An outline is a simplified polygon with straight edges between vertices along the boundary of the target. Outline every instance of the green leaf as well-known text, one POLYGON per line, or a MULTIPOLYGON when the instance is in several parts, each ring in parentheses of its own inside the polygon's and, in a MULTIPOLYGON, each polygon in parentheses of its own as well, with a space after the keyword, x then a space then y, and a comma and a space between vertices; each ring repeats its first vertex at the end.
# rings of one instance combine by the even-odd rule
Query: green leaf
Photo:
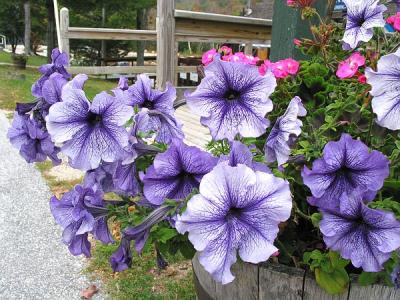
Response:
POLYGON ((167 228, 164 227, 157 230, 154 234, 154 239, 159 242, 164 243, 176 236, 178 234, 176 230, 175 229, 167 228))
POLYGON ((358 283, 363 286, 371 285, 372 284, 376 283, 379 278, 379 271, 378 273, 366 272, 362 272, 358 278, 358 283))
POLYGON ((345 269, 336 269, 330 273, 325 272, 319 268, 315 268, 315 277, 317 282, 327 293, 332 294, 340 294, 346 291, 348 287, 349 281, 349 277, 345 269))

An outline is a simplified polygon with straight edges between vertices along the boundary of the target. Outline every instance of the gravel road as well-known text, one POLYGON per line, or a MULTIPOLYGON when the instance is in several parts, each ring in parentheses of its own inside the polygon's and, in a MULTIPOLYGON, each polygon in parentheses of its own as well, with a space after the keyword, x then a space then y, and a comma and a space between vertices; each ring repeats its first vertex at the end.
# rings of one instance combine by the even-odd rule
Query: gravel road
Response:
MULTIPOLYGON (((66 246, 61 243, 61 231, 52 218, 49 207, 48 202, 51 195, 48 186, 37 169, 33 165, 26 162, 10 144, 6 136, 9 123, 4 114, 0 110, 0 299, 69 299, 80 299, 80 291, 92 284, 81 272, 85 263, 84 259, 70 255, 66 246)), ((104 299, 104 294, 98 294, 92 299, 104 299)))

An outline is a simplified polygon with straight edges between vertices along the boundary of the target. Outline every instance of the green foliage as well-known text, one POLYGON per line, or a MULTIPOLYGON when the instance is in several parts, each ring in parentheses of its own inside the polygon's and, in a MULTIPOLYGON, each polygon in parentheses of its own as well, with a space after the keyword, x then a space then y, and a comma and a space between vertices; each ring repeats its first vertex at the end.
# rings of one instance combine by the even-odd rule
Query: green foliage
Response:
POLYGON ((393 212, 396 218, 400 220, 400 203, 397 201, 392 200, 391 198, 387 198, 387 199, 375 201, 370 203, 369 205, 371 208, 380 209, 388 211, 393 212))
POLYGON ((326 291, 330 294, 338 294, 342 293, 347 290, 350 281, 349 276, 345 268, 349 263, 349 261, 342 259, 338 253, 331 251, 327 253, 323 253, 318 250, 315 250, 311 252, 305 252, 303 256, 303 262, 310 266, 311 271, 314 271, 316 280, 319 285, 326 291))

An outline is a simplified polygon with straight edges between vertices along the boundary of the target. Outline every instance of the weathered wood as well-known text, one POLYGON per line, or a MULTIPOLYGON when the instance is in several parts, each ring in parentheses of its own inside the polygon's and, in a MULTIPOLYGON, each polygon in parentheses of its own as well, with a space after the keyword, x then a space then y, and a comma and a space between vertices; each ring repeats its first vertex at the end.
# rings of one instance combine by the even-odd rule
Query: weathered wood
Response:
POLYGON ((378 285, 364 286, 360 286, 356 283, 352 283, 348 300, 361 300, 359 299, 365 300, 369 299, 374 300, 400 300, 400 291, 386 286, 378 285))
POLYGON ((176 39, 180 41, 188 40, 189 41, 227 41, 229 40, 237 42, 265 43, 271 39, 271 26, 258 25, 238 23, 224 23, 215 21, 181 18, 176 18, 176 39))
POLYGON ((138 30, 122 29, 100 28, 95 28, 73 27, 69 27, 66 36, 70 39, 88 39, 111 40, 144 40, 153 41, 157 40, 157 32, 154 30, 138 30))
POLYGON ((275 265, 266 263, 268 264, 261 264, 259 267, 259 299, 272 300, 301 300, 302 298, 303 283, 304 271, 279 265, 275 265))
MULTIPOLYGON (((295 46, 293 42, 294 39, 307 38, 311 38, 312 36, 310 30, 310 23, 306 20, 301 20, 301 11, 298 9, 293 9, 288 7, 286 1, 274 1, 274 7, 273 24, 277 24, 277 26, 272 26, 271 60, 275 61, 290 57, 297 59, 305 58, 302 54, 295 46)), ((326 0, 317 0, 314 6, 323 19, 329 13, 330 3, 326 0)), ((310 22, 314 24, 318 24, 318 18, 314 17, 310 22)))
POLYGON ((245 44, 244 53, 247 55, 252 55, 253 48, 253 44, 251 43, 247 43, 245 44))
POLYGON ((211 22, 227 23, 242 24, 248 25, 267 26, 272 26, 272 20, 256 18, 252 18, 236 16, 227 15, 210 13, 198 12, 189 11, 181 10, 175 10, 175 19, 180 19, 205 20, 211 22))
POLYGON ((157 38, 157 87, 163 89, 168 81, 175 84, 176 80, 175 71, 177 52, 175 41, 175 20, 174 15, 175 5, 175 1, 167 0, 157 0, 157 16, 156 20, 157 38))
POLYGON ((213 299, 216 299, 216 286, 215 282, 204 269, 202 265, 200 264, 198 260, 198 254, 199 256, 198 252, 193 259, 192 262, 193 269, 195 274, 196 274, 197 278, 202 286, 207 292, 209 296, 213 299))
POLYGON ((75 74, 84 73, 90 75, 99 74, 97 75, 114 74, 129 74, 152 73, 156 73, 157 67, 155 66, 92 66, 85 67, 69 67, 68 70, 71 74, 75 74))
POLYGON ((342 294, 338 295, 330 295, 328 294, 316 283, 314 275, 308 272, 307 276, 305 277, 304 292, 304 300, 313 300, 317 299, 326 300, 347 300, 348 295, 348 291, 342 294))
POLYGON ((259 282, 258 271, 258 266, 247 263, 238 263, 232 266, 232 273, 235 277, 235 280, 229 284, 223 285, 219 283, 216 283, 216 300, 237 299, 256 300, 259 298, 258 291, 259 282))
POLYGON ((70 52, 70 48, 69 39, 67 35, 69 26, 69 12, 67 8, 63 7, 60 11, 60 33, 61 37, 62 51, 68 55, 69 58, 70 52))

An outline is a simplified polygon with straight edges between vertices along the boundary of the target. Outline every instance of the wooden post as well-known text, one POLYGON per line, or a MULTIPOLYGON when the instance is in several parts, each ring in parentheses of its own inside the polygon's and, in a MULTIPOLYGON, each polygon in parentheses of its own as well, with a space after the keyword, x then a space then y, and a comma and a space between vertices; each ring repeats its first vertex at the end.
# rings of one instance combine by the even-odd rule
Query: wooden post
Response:
POLYGON ((245 44, 244 53, 247 55, 252 55, 253 46, 252 43, 247 43, 245 44))
POLYGON ((174 15, 175 5, 175 1, 171 0, 157 0, 157 16, 156 20, 157 36, 157 88, 164 89, 167 81, 175 84, 176 78, 175 74, 176 56, 177 51, 175 41, 175 19, 174 15))
MULTIPOLYGON (((303 38, 311 38, 312 36, 309 28, 310 26, 309 21, 301 19, 301 13, 300 9, 295 9, 287 6, 287 1, 275 1, 274 7, 272 33, 271 56, 271 60, 274 61, 290 57, 297 59, 303 59, 304 57, 300 51, 296 49, 293 40, 303 38)), ((322 18, 330 14, 329 10, 332 9, 331 0, 317 0, 314 6, 322 18)), ((318 24, 318 18, 316 17, 310 21, 314 24, 318 24)))
POLYGON ((62 51, 68 55, 69 57, 70 53, 70 50, 69 39, 67 35, 69 26, 69 11, 67 8, 63 7, 60 12, 60 30, 62 47, 62 51))

